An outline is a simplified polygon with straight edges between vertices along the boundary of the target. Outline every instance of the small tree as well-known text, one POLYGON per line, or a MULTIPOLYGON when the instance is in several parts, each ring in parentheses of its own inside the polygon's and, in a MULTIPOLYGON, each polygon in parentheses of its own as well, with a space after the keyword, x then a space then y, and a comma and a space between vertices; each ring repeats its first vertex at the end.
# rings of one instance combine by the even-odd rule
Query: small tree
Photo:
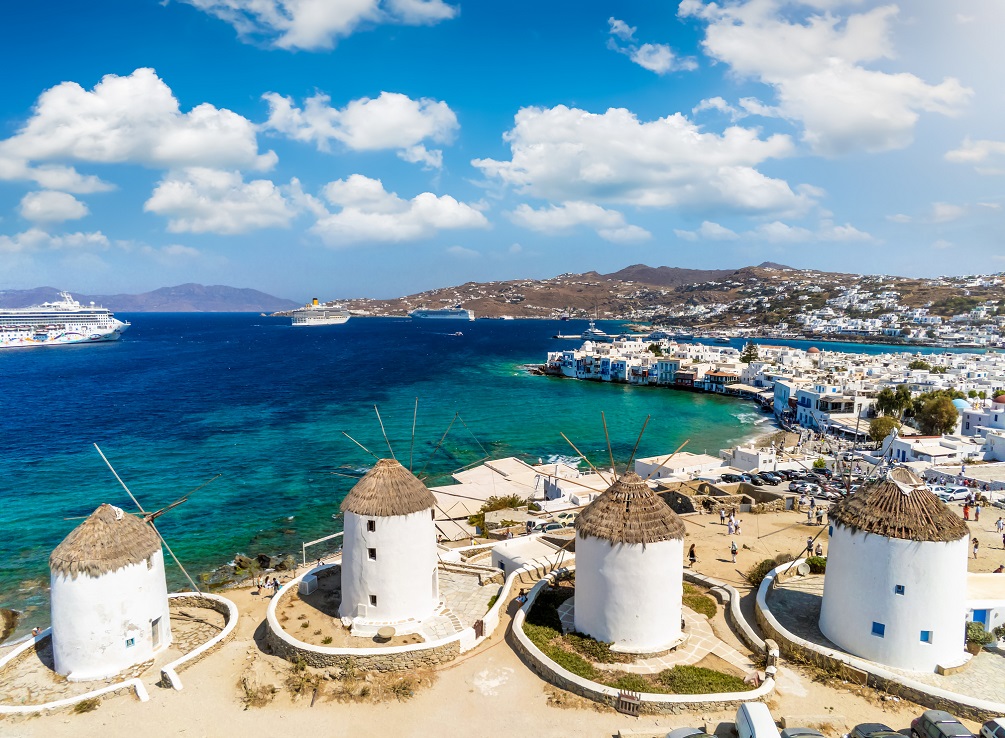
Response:
POLYGON ((658 344, 654 343, 648 346, 648 351, 658 357, 663 356, 663 352, 658 344))
POLYGON ((826 461, 822 458, 817 458, 813 464, 813 469, 822 469, 826 468, 826 461))
POLYGON ((744 346, 744 348, 739 360, 744 363, 748 363, 759 360, 758 348, 756 344, 749 342, 744 346))
POLYGON ((976 390, 970 389, 967 394, 969 399, 975 399, 978 397, 978 393, 976 390))
POLYGON ((891 416, 882 416, 870 422, 869 431, 869 437, 879 446, 883 441, 893 430, 901 428, 901 423, 895 418, 891 416))
POLYGON ((878 393, 875 405, 876 410, 884 415, 894 415, 897 411, 897 402, 895 394, 891 388, 887 387, 878 393))
POLYGON ((932 365, 925 361, 921 359, 916 359, 911 361, 908 365, 908 370, 932 370, 932 365))
POLYGON ((913 400, 911 392, 907 385, 902 384, 897 387, 895 394, 896 406, 899 418, 903 418, 905 411, 912 407, 913 400))
POLYGON ((942 395, 928 398, 915 412, 915 418, 922 432, 927 435, 940 435, 951 432, 955 427, 959 413, 949 397, 942 395))

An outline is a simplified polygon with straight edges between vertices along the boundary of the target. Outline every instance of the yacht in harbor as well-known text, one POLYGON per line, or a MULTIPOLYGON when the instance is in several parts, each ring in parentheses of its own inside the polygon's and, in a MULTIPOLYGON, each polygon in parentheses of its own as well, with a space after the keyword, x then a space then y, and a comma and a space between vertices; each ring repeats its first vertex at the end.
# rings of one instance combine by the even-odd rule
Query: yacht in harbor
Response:
POLYGON ((450 308, 419 308, 409 312, 409 316, 415 319, 448 319, 474 321, 475 317, 473 311, 463 308, 458 304, 450 308))
POLYGON ((59 292, 61 300, 23 308, 0 309, 0 348, 50 346, 113 341, 118 340, 131 323, 116 319, 109 309, 93 305, 83 306, 66 292, 59 292))
POLYGON ((351 316, 348 310, 342 307, 321 305, 316 297, 304 307, 292 311, 292 326, 299 326, 337 325, 346 323, 351 316))

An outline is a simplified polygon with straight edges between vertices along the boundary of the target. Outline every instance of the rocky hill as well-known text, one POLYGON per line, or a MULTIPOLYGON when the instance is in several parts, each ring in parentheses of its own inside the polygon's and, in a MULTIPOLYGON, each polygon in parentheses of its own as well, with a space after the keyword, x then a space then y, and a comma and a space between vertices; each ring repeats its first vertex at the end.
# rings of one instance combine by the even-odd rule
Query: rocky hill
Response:
MULTIPOLYGON (((171 287, 167 287, 139 294, 91 295, 73 293, 73 297, 82 304, 93 302, 115 311, 128 312, 270 312, 288 310, 299 307, 300 303, 277 297, 252 289, 215 285, 209 286, 190 283, 171 287)), ((0 307, 24 307, 58 299, 59 288, 41 287, 27 290, 12 290, 0 291, 0 307)))
POLYGON ((824 309, 830 300, 847 301, 855 317, 877 317, 893 309, 928 308, 930 313, 947 318, 972 309, 988 300, 1005 298, 1001 279, 966 277, 919 279, 882 275, 860 275, 796 269, 772 262, 735 269, 699 270, 637 264, 612 273, 563 274, 552 278, 461 284, 388 300, 354 299, 342 303, 359 314, 400 316, 417 307, 444 307, 459 304, 474 311, 477 317, 559 317, 652 320, 696 327, 732 327, 783 324, 808 311, 824 309))

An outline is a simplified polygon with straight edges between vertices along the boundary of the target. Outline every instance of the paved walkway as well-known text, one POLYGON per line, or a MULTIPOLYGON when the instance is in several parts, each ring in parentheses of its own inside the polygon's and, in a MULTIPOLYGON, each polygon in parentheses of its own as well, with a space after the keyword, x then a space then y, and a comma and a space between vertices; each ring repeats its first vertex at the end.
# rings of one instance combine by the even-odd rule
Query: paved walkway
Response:
MULTIPOLYGON (((810 575, 805 577, 795 577, 783 582, 768 594, 768 604, 772 613, 781 625, 793 634, 827 648, 842 650, 823 636, 818 625, 823 592, 824 575, 810 575)), ((884 669, 901 674, 908 678, 955 693, 973 696, 996 702, 1005 702, 1005 651, 996 649, 983 651, 972 659, 969 665, 961 672, 946 676, 931 673, 903 670, 881 665, 884 669)))
MULTIPOLYGON (((605 667, 633 673, 658 673, 681 664, 691 665, 697 663, 710 654, 715 655, 741 670, 745 674, 757 669, 750 658, 719 639, 714 633, 708 618, 684 607, 682 612, 685 623, 685 631, 688 635, 687 642, 670 653, 657 657, 637 660, 631 663, 605 664, 605 667)), ((574 596, 560 605, 558 609, 564 632, 574 631, 574 596)))

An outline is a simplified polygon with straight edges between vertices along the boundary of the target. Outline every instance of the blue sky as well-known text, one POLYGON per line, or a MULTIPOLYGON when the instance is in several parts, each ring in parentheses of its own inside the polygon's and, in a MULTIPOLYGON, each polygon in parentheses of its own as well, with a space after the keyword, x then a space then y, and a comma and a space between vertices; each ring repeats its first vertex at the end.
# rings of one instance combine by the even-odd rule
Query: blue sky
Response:
POLYGON ((0 289, 49 285, 84 292, 136 292, 187 281, 252 287, 291 298, 385 297, 467 281, 551 276, 565 271, 612 271, 632 263, 717 268, 771 261, 832 270, 923 275, 1004 271, 1005 97, 995 71, 1005 67, 998 31, 1005 26, 1005 8, 994 0, 887 2, 824 0, 558 2, 414 0, 98 0, 91 2, 20 3, 5 12, 0 137, 0 289))

